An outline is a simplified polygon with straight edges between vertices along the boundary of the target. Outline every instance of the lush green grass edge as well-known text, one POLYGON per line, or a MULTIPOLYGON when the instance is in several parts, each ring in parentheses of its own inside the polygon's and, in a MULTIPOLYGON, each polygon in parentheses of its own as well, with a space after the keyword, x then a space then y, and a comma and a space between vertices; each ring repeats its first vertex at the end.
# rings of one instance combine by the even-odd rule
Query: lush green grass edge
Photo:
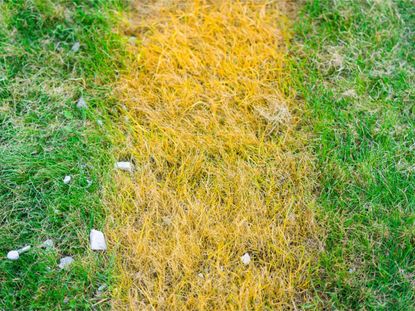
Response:
POLYGON ((111 255, 94 253, 89 250, 89 232, 91 228, 103 229, 106 215, 102 199, 102 188, 111 183, 109 173, 113 165, 110 140, 108 133, 112 121, 117 114, 115 102, 111 95, 111 82, 116 79, 118 69, 122 67, 125 40, 113 31, 118 11, 126 6, 121 1, 113 0, 75 1, 21 0, 0 2, 0 225, 0 310, 44 310, 105 308, 108 302, 113 270, 111 255), (4 259, 7 251, 31 244, 32 249, 15 262, 4 259), (56 266, 62 256, 73 256, 75 261, 70 269, 62 271, 56 266), (56 248, 49 251, 36 247, 47 239, 53 239, 56 248), (89 107, 79 110, 75 104, 82 95, 89 107), (64 175, 71 175, 72 181, 67 185, 63 183, 64 175), (76 42, 81 43, 78 51, 71 50, 76 42), (100 295, 97 291, 101 285, 107 286, 100 295))
POLYGON ((324 244, 318 266, 314 268, 314 301, 303 307, 314 309, 410 310, 415 304, 415 254, 414 250, 415 232, 414 228, 415 212, 415 144, 414 63, 413 32, 415 19, 413 2, 408 0, 378 1, 312 0, 305 3, 296 25, 296 37, 294 41, 292 71, 299 98, 305 102, 307 127, 314 133, 313 145, 317 161, 318 179, 318 215, 320 224, 325 228, 324 244))

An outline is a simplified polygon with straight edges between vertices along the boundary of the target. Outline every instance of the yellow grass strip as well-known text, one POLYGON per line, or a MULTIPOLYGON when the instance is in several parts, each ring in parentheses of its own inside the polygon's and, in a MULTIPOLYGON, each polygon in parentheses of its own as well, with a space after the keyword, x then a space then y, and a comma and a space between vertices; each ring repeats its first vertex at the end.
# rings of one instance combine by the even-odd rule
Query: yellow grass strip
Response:
POLYGON ((314 226, 311 187, 312 162, 305 149, 305 135, 296 131, 298 107, 287 87, 286 47, 289 36, 287 30, 288 22, 277 6, 277 1, 162 1, 137 4, 138 16, 130 29, 140 42, 131 51, 131 64, 117 86, 117 91, 125 106, 126 123, 122 126, 126 138, 119 141, 118 160, 134 160, 136 170, 132 173, 116 172, 117 195, 110 198, 112 222, 109 229, 111 242, 117 248, 120 277, 114 292, 114 309, 203 310, 290 309, 302 302, 309 284, 308 264, 313 256, 314 226), (248 252, 252 261, 247 265, 243 264, 240 257, 248 252))

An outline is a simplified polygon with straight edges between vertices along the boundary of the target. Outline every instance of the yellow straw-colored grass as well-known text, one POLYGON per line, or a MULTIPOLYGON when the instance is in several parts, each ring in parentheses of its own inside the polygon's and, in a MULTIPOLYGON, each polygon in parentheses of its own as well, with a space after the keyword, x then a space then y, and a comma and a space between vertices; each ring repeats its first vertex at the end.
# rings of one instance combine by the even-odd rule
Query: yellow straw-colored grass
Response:
POLYGON ((311 181, 312 163, 305 149, 305 135, 298 130, 298 108, 287 86, 286 47, 288 39, 287 20, 279 10, 276 1, 154 1, 137 3, 137 15, 128 30, 139 40, 131 50, 131 62, 117 85, 117 93, 124 106, 125 122, 122 126, 123 136, 116 151, 119 160, 134 160, 135 173, 115 172, 117 193, 109 198, 111 217, 109 228, 110 241, 117 251, 117 262, 120 273, 113 295, 113 308, 123 310, 235 310, 294 309, 305 300, 309 282, 308 266, 314 253, 315 226, 313 222, 311 181), (244 265, 239 257, 248 252, 251 257, 250 265, 244 265))

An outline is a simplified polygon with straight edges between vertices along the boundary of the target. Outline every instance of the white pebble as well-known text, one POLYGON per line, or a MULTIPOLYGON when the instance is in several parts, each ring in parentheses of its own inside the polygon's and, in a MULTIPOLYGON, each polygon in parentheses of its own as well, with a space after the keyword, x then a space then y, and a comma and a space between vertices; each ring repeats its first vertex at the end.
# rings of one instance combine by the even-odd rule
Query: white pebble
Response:
POLYGON ((98 125, 102 127, 103 125, 103 121, 99 119, 96 121, 98 125))
POLYGON ((135 45, 137 40, 138 39, 134 36, 130 36, 132 37, 129 37, 128 42, 133 45, 135 45))
POLYGON ((74 260, 72 257, 68 256, 66 257, 64 257, 60 259, 59 268, 62 269, 63 269, 70 265, 74 260))
POLYGON ((92 180, 88 179, 86 180, 87 184, 86 188, 88 188, 93 184, 92 180))
POLYGON ((45 249, 52 248, 54 247, 54 243, 53 240, 49 239, 45 240, 40 246, 42 248, 47 248, 45 249))
POLYGON ((87 104, 83 97, 81 96, 78 101, 77 104, 77 108, 82 109, 87 108, 87 104))
POLYGON ((117 162, 115 166, 115 168, 121 170, 131 172, 133 171, 133 164, 130 162, 117 162))
POLYGON ((100 231, 92 229, 90 233, 90 245, 92 250, 106 250, 107 248, 105 239, 104 234, 100 231))
POLYGON ((80 42, 75 42, 72 47, 71 50, 74 52, 78 52, 80 48, 80 42))
POLYGON ((7 258, 10 260, 18 260, 19 258, 19 252, 15 250, 11 250, 13 251, 9 251, 7 255, 7 258))
POLYGON ((99 296, 103 296, 102 295, 107 288, 107 285, 103 284, 104 285, 99 286, 96 293, 96 296, 101 297, 99 296))
POLYGON ((249 265, 250 261, 251 261, 251 257, 250 257, 249 253, 245 253, 241 258, 242 263, 245 265, 249 265))
POLYGON ((63 180, 64 184, 69 184, 71 180, 71 176, 67 175, 68 176, 65 176, 63 180))

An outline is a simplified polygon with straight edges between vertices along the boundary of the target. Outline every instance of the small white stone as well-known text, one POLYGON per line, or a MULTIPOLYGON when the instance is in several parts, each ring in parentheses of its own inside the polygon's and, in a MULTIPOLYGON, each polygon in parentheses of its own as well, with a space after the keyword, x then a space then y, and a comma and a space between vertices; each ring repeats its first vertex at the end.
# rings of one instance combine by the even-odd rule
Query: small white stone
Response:
POLYGON ((198 277, 202 279, 204 278, 204 275, 202 273, 198 273, 198 277))
POLYGON ((74 52, 78 52, 80 48, 80 42, 75 42, 72 47, 71 50, 74 52))
POLYGON ((107 288, 107 285, 103 284, 104 285, 99 286, 96 293, 96 296, 101 297, 99 296, 103 296, 102 295, 107 288))
POLYGON ((133 45, 135 45, 137 40, 138 39, 134 36, 130 36, 128 40, 129 43, 133 45))
POLYGON ((9 251, 7 255, 7 258, 10 260, 18 260, 19 258, 19 252, 15 250, 11 250, 13 251, 9 251))
POLYGON ((93 184, 92 180, 88 179, 86 180, 87 184, 86 188, 88 188, 93 184))
POLYGON ((41 248, 45 248, 47 249, 52 248, 54 247, 54 243, 53 240, 49 239, 45 240, 40 246, 41 248))
POLYGON ((64 257, 60 259, 59 268, 62 269, 63 269, 70 265, 74 260, 72 257, 68 256, 66 257, 64 257))
POLYGON ((87 108, 87 104, 83 97, 81 96, 78 101, 77 104, 77 108, 82 109, 83 109, 87 108))
POLYGON ((131 172, 133 171, 133 164, 130 162, 118 162, 115 164, 115 168, 121 170, 131 172))
POLYGON ((71 176, 67 175, 68 176, 65 176, 63 180, 64 184, 69 184, 71 180, 71 176))
POLYGON ((245 265, 249 265, 250 261, 251 261, 251 257, 250 257, 249 253, 245 253, 241 258, 242 263, 245 265))
POLYGON ((96 121, 98 125, 102 127, 103 125, 103 121, 99 119, 96 121))
POLYGON ((105 238, 103 233, 100 231, 92 229, 90 233, 90 245, 92 250, 103 250, 103 251, 107 249, 105 238))

